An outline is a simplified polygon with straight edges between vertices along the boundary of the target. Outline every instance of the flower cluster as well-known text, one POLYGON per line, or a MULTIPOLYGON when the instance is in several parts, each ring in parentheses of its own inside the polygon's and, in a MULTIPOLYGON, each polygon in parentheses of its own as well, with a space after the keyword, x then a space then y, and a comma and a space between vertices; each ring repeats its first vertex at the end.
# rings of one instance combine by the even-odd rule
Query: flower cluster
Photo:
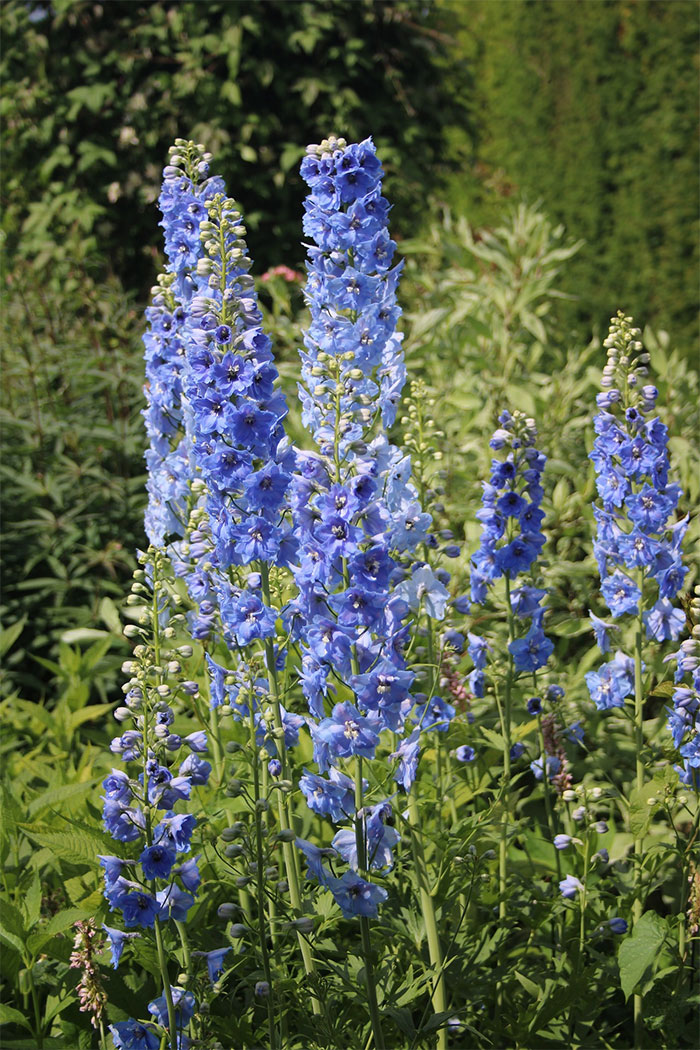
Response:
POLYGON ((283 421, 287 411, 285 399, 276 388, 278 374, 273 362, 270 340, 261 328, 262 320, 253 284, 240 212, 234 202, 220 194, 207 202, 207 217, 201 225, 206 256, 198 266, 198 286, 190 304, 186 329, 186 366, 184 383, 192 461, 206 493, 205 504, 208 521, 196 536, 208 558, 187 580, 200 599, 200 615, 209 616, 212 604, 218 607, 227 644, 231 649, 273 635, 276 615, 266 602, 257 575, 231 581, 225 570, 252 564, 287 564, 295 548, 284 514, 294 455, 284 434, 283 421))
POLYGON ((92 1026, 96 1029, 100 1027, 107 1001, 107 995, 104 988, 100 972, 94 957, 101 947, 98 931, 94 919, 90 918, 84 921, 78 921, 74 924, 76 931, 73 949, 70 958, 70 966, 81 971, 81 976, 77 988, 78 997, 80 1004, 79 1011, 89 1013, 92 1026))
POLYGON ((678 651, 667 658, 677 663, 674 678, 676 686, 672 698, 674 708, 668 708, 668 727, 675 747, 679 749, 683 764, 675 767, 683 784, 700 792, 700 637, 700 628, 696 625, 700 618, 700 587, 696 586, 694 596, 690 604, 690 612, 696 623, 692 631, 692 637, 683 642, 678 651))
MULTIPOLYGON (((318 452, 301 453, 290 497, 300 546, 294 575, 300 592, 293 604, 294 629, 302 648, 301 685, 314 720, 311 729, 317 773, 306 772, 300 783, 311 809, 337 822, 354 819, 361 832, 339 830, 333 841, 334 850, 354 869, 389 868, 398 833, 392 828, 392 806, 384 800, 369 808, 361 805, 362 779, 352 781, 337 767, 344 762, 374 758, 383 730, 401 734, 415 702, 409 692, 415 678, 403 658, 408 613, 449 597, 427 566, 420 564, 405 582, 395 555, 426 541, 431 516, 423 513, 411 480, 411 459, 389 444, 385 436, 372 437, 378 423, 392 423, 405 377, 395 293, 401 265, 391 268, 395 245, 385 228, 389 207, 381 192, 382 170, 371 140, 351 145, 337 138, 310 148, 301 169, 311 191, 306 203, 304 230, 317 244, 309 249, 307 296, 312 318, 302 355, 302 415, 318 446, 318 452)), ((345 914, 371 914, 381 896, 377 888, 365 889, 354 870, 335 882, 320 866, 309 866, 321 884, 331 889, 345 914)), ((406 743, 395 775, 406 789, 410 785, 418 757, 407 759, 406 743)), ((433 717, 422 710, 417 717, 429 724, 433 717)))
POLYGON ((182 536, 185 530, 191 465, 185 440, 182 402, 185 355, 183 338, 188 304, 194 288, 193 273, 202 254, 199 225, 206 216, 205 202, 224 187, 219 177, 208 178, 210 157, 199 144, 178 139, 170 151, 170 164, 165 167, 160 202, 167 260, 166 270, 152 291, 152 304, 146 311, 148 326, 144 339, 146 368, 145 394, 147 403, 144 413, 149 444, 146 454, 149 500, 145 520, 146 531, 151 543, 161 547, 169 536, 182 536))
MULTIPOLYGON (((594 507, 597 529, 594 550, 601 578, 601 594, 615 621, 626 614, 641 618, 647 637, 662 641, 677 639, 684 626, 685 616, 671 604, 681 588, 687 570, 682 562, 681 545, 688 523, 688 517, 676 522, 675 513, 682 490, 669 480, 668 431, 654 411, 658 392, 653 385, 643 383, 649 361, 630 318, 619 313, 613 320, 605 344, 608 354, 594 424, 596 436, 590 457, 596 470, 596 483, 601 503, 594 507)), ((633 690, 633 675, 623 653, 618 652, 613 661, 587 676, 591 696, 600 709, 621 706, 633 690)), ((610 650, 610 633, 618 627, 590 613, 596 638, 603 653, 610 650)))
MULTIPOLYGON (((501 577, 505 578, 510 607, 519 621, 528 627, 526 633, 510 641, 509 648, 516 671, 535 671, 545 666, 553 650, 553 643, 545 636, 542 624, 545 611, 541 604, 547 592, 527 584, 511 589, 510 583, 522 574, 528 573, 545 543, 545 538, 540 529, 545 516, 540 506, 543 494, 541 479, 547 457, 535 447, 537 433, 534 421, 517 411, 511 414, 507 409, 499 417, 499 427, 494 433, 489 446, 496 452, 505 451, 505 455, 492 459, 490 480, 483 483, 482 507, 476 513, 482 527, 480 547, 471 560, 471 599, 474 604, 484 604, 490 586, 501 577)), ((488 648, 485 639, 470 634, 469 653, 474 663, 474 673, 469 683, 476 696, 483 695, 483 674, 488 648)))
POLYGON ((400 345, 403 337, 395 331, 400 312, 394 296, 403 263, 391 268, 396 245, 386 229, 389 205, 381 192, 382 168, 371 139, 348 146, 343 139, 329 139, 317 146, 309 146, 300 172, 312 191, 305 202, 304 233, 316 243, 308 252, 306 296, 311 312, 311 324, 305 336, 300 394, 304 411, 303 420, 324 453, 342 457, 363 439, 368 426, 379 413, 385 428, 391 425, 406 376, 400 345))
MULTIPOLYGON (((132 724, 112 741, 111 751, 122 758, 132 772, 114 768, 103 782, 103 825, 115 840, 126 845, 131 856, 100 856, 99 860, 104 872, 105 896, 112 910, 120 911, 126 929, 146 930, 171 921, 184 923, 200 883, 197 857, 188 857, 196 821, 192 814, 175 811, 189 799, 194 786, 207 784, 212 766, 200 756, 207 750, 207 736, 201 729, 183 736, 175 729, 179 702, 191 700, 198 692, 197 684, 184 678, 180 660, 192 654, 191 646, 167 648, 176 631, 170 622, 167 590, 162 580, 167 558, 164 552, 151 549, 140 557, 142 568, 135 571, 129 604, 139 610, 137 624, 126 625, 125 634, 137 641, 132 658, 122 666, 128 679, 124 686, 125 704, 114 712, 118 722, 132 724)), ((110 942, 113 965, 117 967, 125 945, 134 934, 104 926, 110 942)))

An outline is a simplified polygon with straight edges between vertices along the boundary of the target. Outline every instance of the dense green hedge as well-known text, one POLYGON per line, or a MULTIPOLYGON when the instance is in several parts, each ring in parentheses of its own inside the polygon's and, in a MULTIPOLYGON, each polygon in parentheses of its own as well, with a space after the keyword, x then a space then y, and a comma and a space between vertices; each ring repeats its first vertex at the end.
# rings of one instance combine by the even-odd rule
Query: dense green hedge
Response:
POLYGON ((700 7, 684 0, 610 0, 562 3, 551 0, 475 0, 460 7, 463 17, 462 48, 473 68, 480 136, 474 179, 457 187, 463 205, 484 215, 483 203, 517 192, 542 201, 548 214, 564 223, 569 233, 588 242, 571 265, 571 286, 580 299, 576 317, 585 327, 593 322, 603 330, 611 313, 620 305, 648 323, 673 332, 675 340, 696 357, 698 333, 698 105, 697 76, 700 7))
POLYGON ((319 141, 332 131, 352 139, 374 135, 388 172, 387 186, 400 224, 411 233, 424 208, 418 203, 438 187, 446 170, 460 164, 461 150, 446 149, 449 128, 467 128, 467 70, 452 54, 449 84, 442 78, 456 12, 406 0, 394 4, 360 0, 193 2, 94 2, 56 0, 50 5, 11 0, 2 5, 6 128, 4 202, 10 250, 52 261, 60 251, 67 230, 78 230, 81 253, 110 259, 129 289, 145 291, 153 278, 153 252, 159 243, 154 206, 168 147, 177 136, 196 138, 212 151, 231 191, 242 201, 254 236, 257 267, 302 261, 300 214, 304 191, 296 170, 307 141, 319 141))

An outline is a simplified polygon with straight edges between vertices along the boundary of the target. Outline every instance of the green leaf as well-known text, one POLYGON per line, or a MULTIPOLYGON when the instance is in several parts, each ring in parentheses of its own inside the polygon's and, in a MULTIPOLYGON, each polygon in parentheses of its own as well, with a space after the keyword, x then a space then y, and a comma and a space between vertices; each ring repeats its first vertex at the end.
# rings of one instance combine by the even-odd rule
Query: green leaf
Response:
POLYGON ((27 946, 30 952, 35 955, 42 951, 46 944, 59 934, 62 934, 73 926, 76 921, 88 918, 94 914, 95 909, 91 907, 66 909, 54 915, 44 927, 31 934, 27 942, 27 946))
POLYGON ((21 1012, 7 1005, 0 1003, 0 1025, 13 1024, 19 1025, 31 1031, 32 1027, 31 1025, 21 1012))
POLYGON ((8 627, 0 629, 0 656, 4 656, 20 635, 26 623, 26 616, 8 627))
POLYGON ((114 602, 109 597, 104 597, 100 602, 98 610, 98 615, 107 626, 111 632, 117 634, 122 638, 122 625, 120 615, 114 602))
POLYGON ((65 643, 70 644, 89 641, 92 642, 99 639, 103 639, 108 636, 107 632, 98 629, 84 627, 86 628, 77 628, 68 630, 61 635, 61 641, 65 643))
POLYGON ((534 982, 517 971, 514 971, 514 975, 525 991, 535 999, 539 999, 541 995, 541 988, 534 982))
POLYGON ((27 836, 40 845, 52 849, 55 856, 73 863, 86 863, 97 866, 97 854, 108 852, 113 853, 115 844, 111 839, 98 833, 67 826, 65 830, 57 831, 44 825, 18 824, 27 836))
POLYGON ((655 697, 662 698, 667 698, 672 697, 674 693, 678 688, 678 686, 671 682, 663 682, 655 686, 647 698, 655 697))
POLYGON ((22 916, 19 910, 5 898, 0 897, 0 937, 22 954, 27 934, 22 916))
POLYGON ((666 789, 673 786, 677 783, 677 777, 670 766, 665 766, 656 771, 652 779, 640 789, 635 788, 631 793, 630 798, 629 823, 631 832, 637 837, 641 837, 647 833, 653 815, 661 807, 666 789))
POLYGON ((33 878, 22 902, 23 910, 26 917, 28 929, 31 929, 38 921, 40 916, 42 895, 41 884, 38 874, 35 873, 33 878))
POLYGON ((35 818, 45 810, 54 808, 69 800, 90 794, 94 790, 96 781, 64 785, 57 788, 52 788, 43 793, 32 801, 28 809, 28 815, 35 818))
POLYGON ((485 738, 489 744, 497 750, 502 751, 504 747, 504 740, 502 735, 486 727, 482 726, 480 728, 481 733, 485 738))
POLYGON ((624 939, 618 951, 618 960, 621 988, 627 1000, 641 981, 650 975, 647 971, 653 971, 654 965, 657 961, 660 949, 666 937, 668 930, 665 920, 655 912, 650 911, 642 915, 629 936, 624 939))

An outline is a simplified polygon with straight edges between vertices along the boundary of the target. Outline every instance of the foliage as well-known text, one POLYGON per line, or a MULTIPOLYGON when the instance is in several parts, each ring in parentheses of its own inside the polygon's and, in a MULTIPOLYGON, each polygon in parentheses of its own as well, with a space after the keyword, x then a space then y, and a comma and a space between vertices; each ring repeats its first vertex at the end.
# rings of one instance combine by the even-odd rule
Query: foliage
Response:
POLYGON ((219 157, 256 233, 256 258, 263 267, 300 260, 298 217, 303 192, 296 171, 302 153, 298 144, 333 130, 362 139, 370 129, 382 148, 397 209, 397 226, 409 231, 416 221, 415 203, 463 160, 463 150, 447 151, 446 138, 452 124, 468 130, 468 68, 451 53, 453 13, 410 0, 393 3, 347 0, 289 3, 278 0, 197 3, 192 0, 137 3, 58 0, 49 6, 12 0, 2 5, 3 39, 4 120, 11 135, 5 142, 4 214, 11 252, 47 265, 66 258, 65 232, 74 231, 82 259, 113 265, 128 289, 143 294, 152 279, 152 255, 158 242, 151 209, 158 193, 162 156, 177 135, 202 141, 219 157), (451 66, 450 89, 443 84, 442 69, 451 66))
POLYGON ((462 8, 462 47, 472 66, 480 116, 475 170, 452 187, 459 209, 489 223, 505 198, 516 194, 543 201, 546 212, 588 245, 572 262, 569 275, 579 298, 565 316, 582 331, 603 330, 616 305, 610 298, 611 287, 625 307, 653 327, 671 331, 685 356, 694 354, 698 340, 698 246, 697 57, 698 9, 680 0, 588 3, 475 0, 462 8))
POLYGON ((26 264, 7 276, 2 314, 2 406, 0 416, 4 448, 2 466, 2 616, 5 627, 22 621, 22 630, 9 653, 4 674, 35 697, 45 679, 36 657, 51 655, 54 644, 68 630, 94 627, 104 598, 120 596, 137 547, 144 542, 140 517, 143 504, 141 353, 138 316, 116 282, 96 285, 80 266, 71 268, 61 293, 34 283, 32 268, 26 264))
MULTIPOLYGON (((389 896, 371 925, 378 1004, 386 1045, 428 1050, 436 1045, 629 1047, 633 999, 644 996, 645 1046, 695 1046, 697 932, 687 920, 697 837, 697 796, 679 787, 664 711, 674 690, 659 647, 645 653, 643 728, 647 781, 635 788, 637 752, 628 711, 602 715, 590 702, 584 676, 600 659, 586 617, 599 583, 591 554, 593 481, 591 416, 604 353, 597 340, 583 346, 569 333, 561 309, 577 247, 537 209, 518 207, 493 230, 480 232, 448 217, 426 237, 402 244, 410 260, 403 286, 408 373, 420 379, 391 435, 411 453, 413 475, 441 543, 425 559, 450 568, 452 597, 463 592, 480 530, 475 515, 493 452, 486 445, 497 418, 507 406, 539 419, 539 445, 549 456, 543 483, 548 545, 537 571, 549 591, 547 628, 557 648, 544 685, 515 680, 510 739, 525 748, 504 791, 505 733, 494 694, 506 683, 509 628, 499 592, 492 607, 466 614, 453 604, 444 624, 421 616, 411 648, 420 691, 441 690, 457 709, 448 731, 428 738, 413 792, 418 820, 397 804, 394 869, 381 877, 389 896), (552 798, 530 764, 544 757, 538 718, 526 708, 526 697, 554 681, 566 689, 558 710, 565 725, 582 722, 583 744, 567 743, 571 791, 552 798), (449 629, 489 635, 495 688, 480 697, 468 687, 471 656, 444 641, 449 629), (415 857, 422 848, 444 955, 442 968, 435 966, 423 879, 415 857), (565 871, 585 885, 585 896, 563 898, 556 885, 565 871), (443 976, 450 1010, 435 1013, 435 988, 443 976), (630 924, 642 902, 645 910, 628 934, 616 933, 610 918, 630 924), (553 849, 554 831, 571 838, 564 851, 553 849)), ((90 918, 113 925, 95 855, 129 856, 129 848, 100 831, 100 787, 117 758, 109 752, 116 666, 125 651, 115 606, 130 558, 106 558, 108 538, 140 547, 141 487, 140 356, 134 312, 112 286, 95 286, 76 268, 81 309, 61 316, 48 292, 23 285, 27 308, 7 310, 6 415, 11 461, 8 504, 12 530, 4 545, 11 579, 26 573, 40 595, 23 626, 18 582, 0 647, 16 655, 0 710, 5 728, 1 855, 4 877, 0 917, 3 1047, 95 1047, 99 1041, 79 1007, 76 971, 69 966, 73 923, 90 918), (44 476, 61 475, 67 457, 81 485, 46 486, 88 538, 78 550, 70 533, 46 543, 35 578, 30 560, 43 537, 30 496, 44 476), (34 620, 41 624, 33 649, 54 683, 46 706, 32 702, 41 688, 19 651, 34 620), (88 543, 115 572, 81 572, 88 543), (44 607, 65 564, 74 568, 59 599, 55 612, 44 607), (56 642, 52 661, 45 658, 49 636, 56 642), (105 403, 89 396, 98 383, 105 403)), ((365 993, 368 963, 355 922, 341 918, 329 895, 303 884, 301 915, 290 903, 277 797, 285 793, 291 825, 299 836, 328 847, 330 838, 295 786, 314 758, 308 734, 288 752, 290 789, 266 766, 276 730, 259 740, 228 704, 209 712, 204 644, 190 641, 183 612, 189 608, 184 581, 167 577, 172 630, 158 672, 188 687, 173 698, 175 736, 206 730, 210 735, 211 781, 192 792, 198 826, 192 842, 204 880, 187 922, 189 941, 164 922, 169 980, 196 991, 195 1036, 208 1048, 270 1045, 267 1001, 254 990, 265 979, 264 952, 270 950, 276 1009, 285 1049, 357 1048, 373 1038, 365 993), (230 946, 222 974, 211 983, 199 952, 230 946), (298 948, 300 933, 314 949, 315 977, 304 975, 298 948), (270 918, 269 937, 254 909, 261 899, 270 918), (313 1015, 311 991, 322 1007, 313 1015)), ((692 510, 699 501, 698 450, 693 446, 698 378, 662 331, 644 334, 660 392, 659 411, 669 426, 674 470, 684 488, 683 507, 692 510)), ((162 989, 162 965, 145 935, 127 945, 119 970, 111 969, 107 944, 95 958, 109 997, 107 1023, 122 1022, 162 989)), ((298 281, 274 272, 258 284, 284 387, 293 391, 302 318, 298 281)), ((126 636, 139 642, 125 674, 144 656, 144 636, 164 626, 144 602, 146 573, 138 569, 126 605, 126 636)), ((695 582, 698 518, 694 514, 686 544, 695 582)), ((299 659, 294 651, 281 682, 286 704, 299 659)), ((294 403, 288 431, 297 442, 305 432, 294 403)), ((254 675, 266 674, 261 653, 253 655, 254 675)), ((373 780, 371 791, 395 790, 373 780)))

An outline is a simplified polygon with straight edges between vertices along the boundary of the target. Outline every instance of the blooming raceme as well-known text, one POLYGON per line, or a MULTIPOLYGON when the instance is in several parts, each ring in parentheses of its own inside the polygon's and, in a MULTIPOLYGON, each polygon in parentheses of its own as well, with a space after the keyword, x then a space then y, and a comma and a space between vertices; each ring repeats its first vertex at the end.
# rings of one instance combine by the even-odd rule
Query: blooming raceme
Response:
MULTIPOLYGON (((597 401, 599 411, 594 418, 595 439, 590 458, 594 463, 600 503, 594 507, 597 529, 594 550, 601 578, 601 593, 614 622, 628 614, 641 619, 647 637, 661 642, 678 638, 685 624, 685 615, 671 604, 682 586, 687 570, 682 561, 681 545, 689 519, 676 520, 676 510, 682 490, 669 480, 668 429, 654 412, 658 392, 654 386, 645 382, 648 360, 631 319, 617 313, 605 342, 608 356, 597 401)), ((612 661, 586 676, 591 697, 599 709, 622 706, 634 688, 633 664, 619 650, 612 661)), ((610 635, 619 626, 590 614, 598 645, 604 653, 610 650, 610 635)))
POLYGON ((152 304, 146 311, 148 326, 144 339, 147 382, 145 388, 147 407, 144 411, 149 444, 146 456, 148 471, 147 487, 149 498, 145 519, 146 532, 151 543, 161 547, 169 537, 184 535, 188 512, 187 501, 192 471, 184 431, 182 396, 183 371, 185 366, 184 329, 188 306, 195 286, 193 276, 202 253, 200 225, 206 214, 205 202, 223 189, 223 181, 217 177, 209 177, 210 155, 198 144, 178 140, 170 152, 172 161, 164 170, 163 186, 159 199, 167 260, 166 273, 160 276, 152 294, 152 304))
MULTIPOLYGON (((373 758, 384 730, 402 734, 413 705, 410 691, 414 678, 402 654, 407 632, 404 622, 410 610, 428 609, 440 615, 448 594, 428 567, 419 564, 404 584, 395 552, 409 551, 426 539, 431 517, 422 511, 411 479, 411 462, 376 429, 393 423, 405 374, 400 335, 394 330, 400 313, 395 296, 401 265, 391 267, 395 246, 387 230, 388 203, 381 194, 382 169, 371 140, 349 145, 341 139, 331 139, 309 149, 300 169, 311 190, 305 205, 304 231, 315 243, 308 250, 306 295, 312 317, 301 356, 303 420, 316 441, 317 452, 300 453, 291 496, 299 548, 295 576, 300 593, 292 605, 294 632, 301 642, 303 691, 313 720, 311 730, 318 774, 306 773, 301 784, 311 808, 336 820, 361 819, 365 857, 357 855, 354 832, 338 832, 333 847, 354 868, 389 868, 393 862, 391 847, 399 839, 391 824, 391 805, 383 801, 358 815, 351 782, 337 767, 347 761, 373 758)), ((337 880, 307 856, 311 873, 332 890, 344 914, 373 915, 383 893, 351 872, 337 880)), ((411 728, 399 751, 396 778, 407 789, 415 772, 419 744, 411 728)), ((431 725, 433 713, 419 712, 415 719, 431 725)))
MULTIPOLYGON (((206 747, 206 736, 201 730, 183 738, 174 728, 180 703, 192 694, 182 676, 178 650, 167 650, 167 639, 175 633, 168 625, 169 613, 167 593, 162 579, 167 555, 151 548, 147 555, 140 555, 141 569, 137 569, 131 595, 154 611, 142 615, 138 624, 126 628, 128 636, 138 639, 133 659, 126 662, 125 706, 116 709, 115 718, 132 725, 112 740, 111 751, 125 761, 128 771, 113 769, 103 782, 103 825, 115 840, 128 845, 129 859, 106 855, 99 858, 104 874, 104 894, 112 911, 119 912, 126 930, 143 931, 171 922, 185 922, 200 882, 196 857, 188 857, 196 821, 193 815, 178 810, 189 798, 194 784, 206 784, 211 766, 198 756, 206 747)), ((151 1027, 130 1021, 112 1027, 116 1047, 135 1045, 131 1026, 137 1027, 149 1046, 151 1027)), ((114 967, 118 966, 124 946, 133 935, 107 926, 114 967)))
POLYGON ((700 618, 700 587, 696 586, 695 595, 690 606, 691 614, 696 621, 691 638, 683 641, 678 651, 666 658, 676 663, 674 678, 676 687, 672 696, 673 708, 667 708, 668 716, 667 724, 675 747, 679 752, 683 763, 675 767, 681 782, 688 787, 700 792, 700 642, 697 622, 700 618))
MULTIPOLYGON (((537 435, 535 424, 521 413, 504 411, 499 418, 499 427, 494 433, 489 446, 496 452, 505 454, 492 459, 490 480, 483 483, 482 505, 476 515, 482 526, 481 544, 471 560, 471 600, 477 606, 485 603, 489 587, 502 576, 507 579, 510 604, 517 621, 528 629, 508 644, 516 671, 535 671, 545 666, 553 650, 553 643, 545 636, 542 624, 545 611, 541 604, 547 592, 525 583, 511 589, 510 583, 518 577, 529 573, 545 542, 541 527, 545 515, 540 506, 543 494, 541 478, 547 458, 535 446, 537 435)), ((488 644, 479 636, 470 633, 468 651, 474 663, 470 684, 476 696, 482 695, 488 644)))

